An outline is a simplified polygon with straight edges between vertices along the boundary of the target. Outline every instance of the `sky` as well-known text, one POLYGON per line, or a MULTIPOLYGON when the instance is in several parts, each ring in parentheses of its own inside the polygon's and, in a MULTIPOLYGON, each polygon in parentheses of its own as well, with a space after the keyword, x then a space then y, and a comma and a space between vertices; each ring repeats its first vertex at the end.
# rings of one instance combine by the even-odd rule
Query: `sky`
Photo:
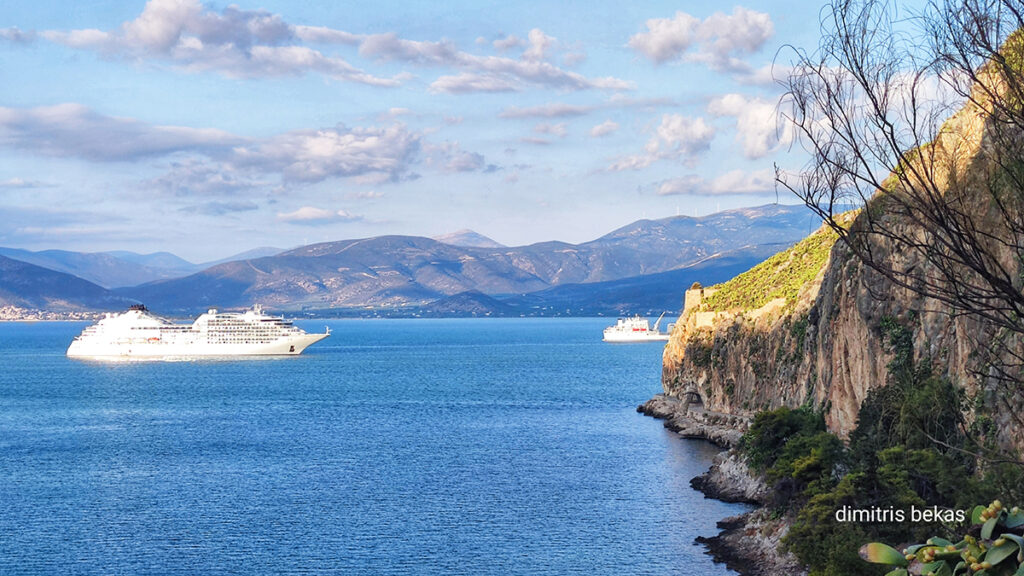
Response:
POLYGON ((392 234, 434 236, 469 228, 510 246, 549 240, 585 242, 641 218, 703 215, 735 207, 798 202, 773 185, 774 167, 798 169, 807 159, 779 123, 777 105, 792 53, 785 45, 813 49, 819 34, 820 4, 794 1, 740 3, 579 1, 547 2, 458 1, 345 3, 247 0, 234 4, 179 0, 62 2, 9 0, 0 11, 0 246, 31 249, 169 251, 197 263, 262 246, 287 248, 309 243, 392 234))

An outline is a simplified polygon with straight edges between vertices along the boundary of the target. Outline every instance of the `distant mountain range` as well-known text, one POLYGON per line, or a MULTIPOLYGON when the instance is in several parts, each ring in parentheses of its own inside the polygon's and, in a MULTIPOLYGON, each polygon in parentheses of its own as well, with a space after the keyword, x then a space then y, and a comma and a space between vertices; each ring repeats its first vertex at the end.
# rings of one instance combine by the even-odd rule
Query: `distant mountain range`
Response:
MULTIPOLYGON (((390 317, 533 316, 585 316, 635 314, 653 316, 681 309, 683 292, 695 282, 709 285, 726 281, 747 270, 786 247, 790 244, 775 244, 744 248, 728 253, 714 256, 688 267, 664 272, 603 282, 561 285, 533 293, 492 297, 477 291, 469 291, 441 298, 425 305, 377 310, 374 315, 390 317)), ((365 316, 367 312, 351 309, 319 310, 316 315, 365 316)))
MULTIPOLYGON (((75 285, 95 303, 143 302, 160 313, 189 315, 209 307, 234 308, 260 303, 272 309, 320 315, 402 315, 409 316, 605 314, 679 309, 683 292, 694 280, 707 284, 727 279, 809 234, 819 224, 803 206, 768 205, 756 208, 728 211, 701 218, 679 217, 637 221, 590 242, 575 244, 554 241, 508 248, 467 229, 438 239, 407 236, 386 236, 315 244, 278 253, 273 249, 259 249, 230 261, 211 263, 203 269, 168 253, 142 255, 129 252, 81 253, 58 251, 30 252, 0 248, 0 254, 17 253, 14 258, 84 278, 115 290, 75 285), (147 273, 151 278, 138 285, 126 286, 122 283, 147 273)), ((21 282, 26 294, 10 293, 28 303, 55 301, 49 296, 31 293, 31 283, 21 282)), ((39 274, 33 267, 17 270, 18 275, 39 274)))
POLYGON ((713 256, 688 266, 674 270, 595 283, 565 284, 528 294, 503 298, 501 303, 527 315, 571 315, 580 316, 634 313, 649 315, 682 310, 683 293, 696 281, 706 286, 726 281, 747 270, 776 253, 789 247, 790 243, 742 247, 737 250, 713 256))
POLYGON ((163 279, 177 278, 198 272, 211 266, 230 261, 267 256, 283 252, 276 248, 257 248, 225 259, 199 264, 194 264, 168 252, 142 254, 126 251, 116 251, 88 253, 60 250, 47 250, 35 252, 26 250, 0 247, 0 255, 53 270, 73 275, 106 288, 132 286, 163 279))
POLYGON ((69 274, 55 271, 0 255, 0 305, 59 312, 86 310, 112 310, 125 307, 133 302, 130 299, 114 294, 108 290, 88 281, 69 274))
MULTIPOLYGON (((423 237, 388 236, 314 244, 269 257, 224 263, 183 278, 161 281, 117 290, 119 294, 168 310, 185 313, 212 306, 237 307, 259 302, 273 308, 316 311, 354 309, 366 314, 381 309, 417 309, 462 293, 479 293, 507 303, 519 302, 517 309, 541 310, 544 305, 525 296, 570 284, 603 283, 678 270, 706 261, 731 266, 750 264, 802 238, 819 225, 804 207, 770 205, 756 208, 724 212, 701 218, 680 216, 658 220, 641 220, 587 243, 544 242, 527 246, 494 248, 458 246, 423 237)), ((600 287, 588 286, 582 290, 620 291, 622 307, 650 297, 641 289, 624 284, 600 287)), ((675 286, 671 299, 658 301, 675 309, 686 286, 675 286)), ((567 300, 570 288, 543 293, 555 299, 567 300)))

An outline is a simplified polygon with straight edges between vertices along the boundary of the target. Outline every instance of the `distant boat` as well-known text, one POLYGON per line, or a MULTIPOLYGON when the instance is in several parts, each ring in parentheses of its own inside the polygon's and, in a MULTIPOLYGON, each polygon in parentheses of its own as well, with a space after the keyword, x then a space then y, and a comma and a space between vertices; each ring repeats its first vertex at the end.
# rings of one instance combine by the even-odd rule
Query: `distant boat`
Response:
POLYGON ((170 357, 276 355, 297 355, 310 345, 328 336, 331 330, 321 334, 309 334, 280 317, 266 315, 258 305, 243 313, 222 313, 213 308, 190 324, 176 324, 152 314, 143 305, 134 305, 126 312, 119 314, 109 314, 97 323, 84 329, 67 350, 67 356, 93 358, 170 357))
POLYGON ((635 342, 668 341, 670 337, 669 333, 659 333, 659 325, 665 314, 664 311, 656 321, 653 328, 650 327, 648 318, 638 315, 627 318, 619 318, 615 325, 607 327, 603 333, 603 341, 616 343, 635 342))

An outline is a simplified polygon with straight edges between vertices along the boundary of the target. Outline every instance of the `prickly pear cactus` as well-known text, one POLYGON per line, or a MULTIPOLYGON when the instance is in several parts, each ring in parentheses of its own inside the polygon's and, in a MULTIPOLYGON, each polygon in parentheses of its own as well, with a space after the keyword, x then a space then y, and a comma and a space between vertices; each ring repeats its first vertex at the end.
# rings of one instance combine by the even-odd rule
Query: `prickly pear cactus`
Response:
POLYGON ((972 514, 972 528, 957 544, 935 536, 925 543, 909 546, 901 552, 883 543, 872 543, 864 545, 860 550, 860 556, 868 562, 896 566, 887 576, 906 576, 911 575, 934 576, 1024 576, 1024 511, 1016 507, 1006 510, 998 500, 986 507, 977 505, 972 514))

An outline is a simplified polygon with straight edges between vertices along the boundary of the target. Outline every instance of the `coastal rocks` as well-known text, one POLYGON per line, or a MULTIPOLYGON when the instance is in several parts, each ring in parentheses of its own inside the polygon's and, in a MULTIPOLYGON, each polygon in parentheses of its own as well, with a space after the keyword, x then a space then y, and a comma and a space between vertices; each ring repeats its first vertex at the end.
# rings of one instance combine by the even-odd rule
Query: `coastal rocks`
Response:
MULTIPOLYGON (((807 573, 793 555, 782 551, 782 539, 788 531, 790 525, 788 519, 776 517, 768 507, 762 507, 748 513, 724 519, 717 524, 722 531, 719 535, 709 538, 697 537, 697 542, 707 546, 709 553, 718 561, 746 576, 802 576, 807 573)), ((759 475, 755 475, 749 467, 746 458, 733 449, 716 456, 710 469, 706 473, 691 480, 691 485, 707 497, 729 502, 742 502, 761 505, 768 503, 772 496, 772 490, 759 475)))
POLYGON ((690 409, 688 404, 672 396, 659 394, 637 407, 637 412, 663 420, 665 427, 685 438, 702 439, 707 440, 722 448, 731 448, 737 446, 742 438, 743 432, 748 425, 747 419, 726 414, 709 413, 698 407, 690 409))
POLYGON ((746 458, 731 450, 716 456, 711 467, 706 473, 691 480, 691 485, 708 497, 727 502, 740 502, 758 504, 765 504, 769 499, 772 491, 761 478, 751 474, 746 458))
POLYGON ((746 576, 806 576, 807 572, 793 555, 780 551, 781 541, 787 532, 790 525, 783 519, 775 519, 769 510, 762 508, 749 513, 724 519, 716 524, 722 531, 719 535, 710 538, 698 537, 697 542, 705 545, 714 559, 746 576))
POLYGON ((682 408, 682 404, 679 399, 665 394, 656 394, 655 396, 637 407, 637 412, 650 416, 657 419, 667 420, 675 416, 682 408))

